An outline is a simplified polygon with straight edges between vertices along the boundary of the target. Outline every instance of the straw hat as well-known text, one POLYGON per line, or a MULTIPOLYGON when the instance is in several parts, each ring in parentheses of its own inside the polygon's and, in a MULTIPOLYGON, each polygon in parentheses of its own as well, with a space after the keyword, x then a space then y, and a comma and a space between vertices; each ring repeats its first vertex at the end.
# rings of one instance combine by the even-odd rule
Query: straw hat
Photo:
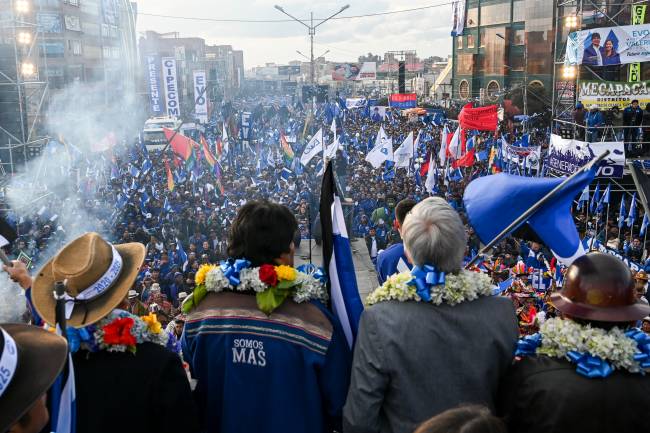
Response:
POLYGON ((3 375, 4 380, 10 375, 8 382, 0 389, 0 431, 6 431, 31 409, 35 402, 49 389, 62 369, 66 360, 67 352, 67 345, 65 339, 55 334, 34 326, 19 324, 1 324, 0 329, 0 364, 4 366, 6 371, 3 375))
POLYGON ((54 324, 56 301, 53 295, 55 281, 66 281, 66 313, 68 326, 81 327, 95 323, 107 315, 123 301, 136 278, 146 253, 144 245, 140 243, 131 243, 112 245, 105 241, 99 234, 92 232, 83 235, 67 244, 49 261, 42 268, 34 280, 32 292, 34 306, 41 317, 50 324, 54 324))

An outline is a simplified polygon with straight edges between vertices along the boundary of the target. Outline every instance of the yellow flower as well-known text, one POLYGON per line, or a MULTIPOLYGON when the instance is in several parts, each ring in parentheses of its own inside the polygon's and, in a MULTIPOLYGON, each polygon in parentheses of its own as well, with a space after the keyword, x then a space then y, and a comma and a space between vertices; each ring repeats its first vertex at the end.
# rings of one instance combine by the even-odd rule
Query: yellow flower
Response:
POLYGON ((294 281, 297 275, 296 271, 293 267, 285 265, 275 266, 276 273, 279 280, 286 281, 294 281))
POLYGON ((205 279, 208 272, 216 268, 218 266, 205 264, 206 265, 201 265, 196 273, 195 278, 195 282, 197 285, 201 285, 205 283, 205 279))
POLYGON ((157 316, 153 313, 148 314, 150 315, 145 316, 141 316, 141 318, 147 325, 150 332, 154 334, 158 334, 162 332, 162 327, 161 323, 157 321, 157 316))

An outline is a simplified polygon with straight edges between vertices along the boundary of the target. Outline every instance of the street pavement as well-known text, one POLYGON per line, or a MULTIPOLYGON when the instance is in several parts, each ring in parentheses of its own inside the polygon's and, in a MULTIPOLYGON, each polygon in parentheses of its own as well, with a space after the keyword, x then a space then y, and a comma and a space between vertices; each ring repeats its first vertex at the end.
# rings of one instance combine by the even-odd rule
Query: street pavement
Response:
MULTIPOLYGON (((360 294, 364 302, 367 295, 376 288, 378 284, 375 269, 370 259, 364 239, 354 239, 351 243, 352 255, 360 294)), ((296 251, 295 256, 295 265, 297 266, 309 262, 309 240, 302 240, 300 246, 296 251)), ((323 266, 322 251, 322 246, 319 246, 312 240, 312 263, 318 266, 323 266)))

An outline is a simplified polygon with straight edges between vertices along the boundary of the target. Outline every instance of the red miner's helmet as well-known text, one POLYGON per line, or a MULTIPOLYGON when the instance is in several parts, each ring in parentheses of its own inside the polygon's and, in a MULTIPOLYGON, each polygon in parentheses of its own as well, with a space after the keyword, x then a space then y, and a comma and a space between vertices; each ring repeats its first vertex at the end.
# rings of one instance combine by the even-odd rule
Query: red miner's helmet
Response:
POLYGON ((650 314, 650 306, 637 302, 634 279, 630 270, 622 261, 611 255, 598 252, 592 252, 575 260, 566 273, 565 280, 562 290, 551 295, 551 302, 559 310, 566 315, 591 321, 614 322, 629 322, 641 319, 650 314))

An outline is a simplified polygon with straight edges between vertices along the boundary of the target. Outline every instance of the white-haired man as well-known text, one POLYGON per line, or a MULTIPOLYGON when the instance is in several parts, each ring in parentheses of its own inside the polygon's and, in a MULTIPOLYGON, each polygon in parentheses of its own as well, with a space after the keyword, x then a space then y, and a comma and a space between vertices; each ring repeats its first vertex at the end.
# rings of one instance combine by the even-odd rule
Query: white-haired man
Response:
POLYGON ((406 218, 402 231, 405 251, 414 268, 410 271, 390 276, 383 285, 368 296, 368 308, 364 311, 355 348, 350 388, 344 412, 344 431, 352 433, 365 432, 412 432, 421 422, 446 410, 465 403, 483 404, 494 411, 499 383, 511 363, 518 335, 517 323, 513 306, 506 298, 491 297, 491 283, 487 275, 461 270, 466 238, 465 229, 457 213, 441 197, 427 198, 414 207, 406 218))

